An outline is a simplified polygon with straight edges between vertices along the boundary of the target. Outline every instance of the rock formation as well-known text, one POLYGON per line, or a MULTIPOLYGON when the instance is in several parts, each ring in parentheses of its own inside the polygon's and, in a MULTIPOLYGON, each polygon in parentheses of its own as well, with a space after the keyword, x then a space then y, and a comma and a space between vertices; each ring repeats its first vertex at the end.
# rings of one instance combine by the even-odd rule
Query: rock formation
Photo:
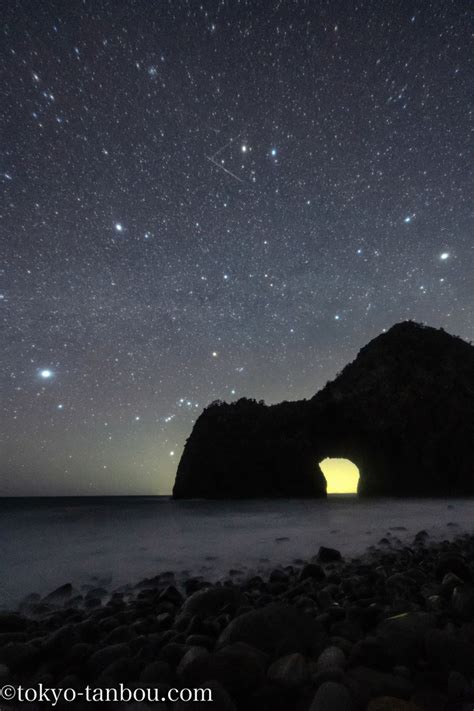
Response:
POLYGON ((173 494, 176 498, 325 497, 326 482, 318 463, 327 457, 347 457, 359 467, 359 494, 365 496, 474 496, 474 346, 443 331, 412 322, 402 322, 372 340, 342 372, 311 399, 269 406, 254 400, 242 399, 234 403, 213 403, 200 415, 186 444, 178 469, 173 494))

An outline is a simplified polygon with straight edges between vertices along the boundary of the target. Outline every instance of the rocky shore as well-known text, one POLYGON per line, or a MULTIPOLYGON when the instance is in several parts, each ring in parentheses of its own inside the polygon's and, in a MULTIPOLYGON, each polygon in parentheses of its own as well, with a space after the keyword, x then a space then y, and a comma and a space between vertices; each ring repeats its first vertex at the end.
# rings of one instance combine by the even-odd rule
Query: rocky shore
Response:
MULTIPOLYGON (((431 542, 427 533, 421 530, 409 546, 390 535, 357 559, 345 560, 337 550, 321 547, 314 556, 271 571, 267 576, 242 577, 230 570, 229 578, 213 585, 200 578, 189 578, 182 587, 176 583, 173 573, 163 573, 113 593, 99 587, 78 595, 68 583, 46 596, 30 595, 15 612, 0 613, 0 687, 6 684, 81 689, 87 684, 110 689, 121 682, 131 689, 159 688, 162 696, 170 688, 209 687, 213 694, 213 702, 138 704, 137 709, 215 708, 224 711, 469 711, 474 707, 474 535, 463 535, 452 541, 431 542)), ((66 703, 63 708, 90 708, 90 704, 66 703)), ((11 708, 42 708, 32 702, 11 708)))

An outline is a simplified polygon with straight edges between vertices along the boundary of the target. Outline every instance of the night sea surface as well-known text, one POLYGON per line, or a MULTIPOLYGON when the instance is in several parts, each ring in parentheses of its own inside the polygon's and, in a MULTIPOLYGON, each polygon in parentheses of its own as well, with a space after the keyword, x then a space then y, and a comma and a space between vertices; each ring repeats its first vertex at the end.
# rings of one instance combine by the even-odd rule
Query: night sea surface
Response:
POLYGON ((359 555, 383 537, 410 542, 418 531, 425 529, 433 540, 451 539, 462 533, 473 531, 474 499, 361 499, 347 495, 334 495, 325 500, 175 501, 168 497, 0 498, 0 608, 13 609, 23 597, 34 592, 44 594, 69 581, 81 592, 100 585, 110 590, 167 571, 174 571, 178 582, 189 575, 198 575, 212 581, 228 575, 230 570, 264 574, 275 566, 290 564, 297 559, 307 560, 316 554, 321 545, 338 548, 345 556, 359 555))

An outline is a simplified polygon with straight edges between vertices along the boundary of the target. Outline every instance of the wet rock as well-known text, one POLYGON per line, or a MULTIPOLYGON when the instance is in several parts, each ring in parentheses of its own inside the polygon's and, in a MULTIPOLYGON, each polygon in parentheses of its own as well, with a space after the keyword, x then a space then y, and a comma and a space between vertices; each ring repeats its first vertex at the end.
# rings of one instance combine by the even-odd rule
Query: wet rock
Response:
POLYGON ((269 578, 269 582, 272 583, 280 583, 287 584, 288 580, 288 574, 284 571, 280 569, 274 569, 270 574, 269 578))
POLYGON ((267 664, 267 657, 258 650, 246 644, 238 643, 228 646, 211 655, 209 662, 209 677, 218 681, 231 693, 239 694, 246 693, 258 687, 263 681, 267 664))
MULTIPOLYGON (((413 694, 411 701, 415 706, 415 709, 421 711, 451 711, 447 705, 447 698, 445 695, 435 691, 423 690, 413 694)), ((465 711, 465 709, 461 710, 465 711)))
POLYGON ((161 575, 157 575, 151 578, 146 578, 140 581, 136 584, 135 589, 140 590, 157 590, 161 587, 163 583, 163 579, 161 575))
POLYGON ((435 619, 432 614, 421 612, 409 612, 383 620, 378 626, 376 632, 377 639, 383 647, 386 654, 391 656, 396 663, 408 663, 416 661, 423 649, 425 635, 428 630, 434 627, 435 619))
POLYGON ((73 588, 71 584, 67 583, 57 588, 44 597, 43 602, 56 604, 63 603, 71 597, 73 592, 73 588))
POLYGON ((200 680, 207 676, 209 667, 208 665, 209 653, 204 647, 192 647, 185 652, 176 669, 176 674, 179 680, 184 684, 198 684, 200 680))
POLYGON ((384 696, 372 699, 367 707, 367 711, 420 711, 419 707, 414 704, 410 701, 395 698, 395 697, 384 696))
POLYGON ((454 588, 451 599, 451 606, 453 611, 456 616, 464 620, 469 621, 474 620, 474 584, 469 583, 469 584, 460 585, 454 588))
POLYGON ((447 573, 452 573, 459 577, 463 581, 471 581, 471 572, 466 562, 462 556, 455 554, 447 553, 440 556, 436 569, 436 575, 439 580, 442 580, 447 573))
POLYGON ((414 539, 414 543, 417 544, 425 544, 425 543, 429 537, 429 533, 425 530, 421 530, 415 535, 414 539))
POLYGON ((110 631, 108 635, 104 639, 104 645, 108 646, 120 643, 127 643, 137 635, 133 628, 127 625, 119 625, 110 631))
POLYGON ((435 629, 427 632, 425 639, 425 653, 428 660, 432 667, 445 672, 456 671, 469 677, 474 676, 474 644, 464 639, 458 634, 452 634, 443 630, 435 629))
POLYGON ((0 664, 0 684, 8 682, 10 678, 10 669, 4 664, 0 664))
POLYGON ((173 667, 177 667, 181 660, 188 650, 188 648, 183 644, 175 642, 170 642, 162 647, 160 654, 160 658, 165 661, 169 663, 173 667))
POLYGON ((29 627, 29 623, 28 619, 16 614, 12 613, 0 613, 0 633, 20 632, 24 631, 29 627))
POLYGON ((100 607, 102 605, 102 601, 100 598, 96 597, 87 597, 84 601, 84 605, 86 609, 92 609, 100 607))
POLYGON ((10 642, 27 642, 30 636, 27 632, 7 632, 5 633, 0 633, 0 647, 2 647, 6 644, 10 642))
POLYGON ((412 596, 412 594, 418 587, 417 583, 409 575, 402 573, 396 573, 386 578, 385 587, 390 596, 399 596, 408 599, 412 596))
POLYGON ((155 620, 157 627, 161 630, 166 630, 170 628, 173 624, 174 618, 172 614, 168 612, 164 612, 157 615, 155 620))
POLYGON ((449 598, 454 590, 458 585, 462 585, 464 581, 455 574, 450 572, 445 575, 442 580, 441 585, 439 589, 440 594, 445 598, 449 598))
POLYGON ((299 653, 294 653, 280 658, 273 663, 269 668, 267 673, 269 680, 276 684, 290 689, 303 686, 309 682, 311 677, 310 667, 307 658, 299 653))
POLYGON ((466 678, 461 674, 457 671, 450 671, 448 679, 448 686, 447 684, 448 695, 450 699, 455 701, 462 700, 465 696, 469 688, 469 684, 466 678))
POLYGON ((136 679, 139 671, 139 666, 137 660, 130 659, 129 657, 122 657, 113 662, 104 669, 97 678, 97 685, 104 687, 118 683, 126 683, 136 679))
POLYGON ((325 648, 318 657, 316 664, 316 673, 327 672, 325 671, 336 669, 344 669, 346 664, 346 657, 343 651, 338 647, 334 645, 325 648))
POLYGON ((97 598, 101 600, 108 596, 108 591, 104 588, 100 587, 96 587, 88 590, 86 594, 86 599, 91 598, 97 598))
POLYGON ((109 645, 98 650, 92 654, 88 661, 88 666, 91 671, 95 673, 98 673, 102 671, 111 664, 121 659, 130 657, 131 655, 130 647, 125 643, 119 644, 109 645))
POLYGON ((317 556, 317 560, 322 563, 338 562, 342 560, 342 556, 340 551, 332 548, 321 546, 317 556))
POLYGON ((147 665, 141 672, 139 678, 141 682, 148 683, 168 682, 171 677, 171 667, 167 662, 161 661, 154 661, 147 665))
POLYGON ((320 654, 325 635, 322 626, 311 617, 290 606, 276 603, 272 603, 266 607, 246 613, 234 619, 223 631, 218 641, 218 648, 236 642, 245 642, 273 656, 282 656, 294 652, 311 655, 320 654))
POLYGON ((61 627, 46 638, 42 645, 43 651, 47 654, 51 654, 62 655, 82 640, 76 625, 72 624, 68 624, 61 627))
POLYGON ((201 578, 197 577, 193 577, 188 579, 184 582, 184 587, 187 596, 189 596, 201 589, 211 586, 211 584, 201 578))
POLYGON ((217 586, 212 587, 199 590, 190 596, 184 603, 182 610, 183 614, 218 615, 220 611, 227 607, 231 609, 236 609, 246 601, 238 588, 233 586, 217 586))
POLYGON ((309 709, 309 711, 354 711, 355 707, 348 689, 342 684, 335 682, 329 681, 322 684, 318 689, 309 709))
POLYGON ((84 642, 80 642, 73 645, 66 654, 66 658, 70 664, 75 664, 80 665, 84 663, 96 650, 95 646, 92 644, 84 642))
POLYGON ((209 651, 213 649, 215 645, 215 639, 207 635, 199 634, 190 634, 186 639, 185 643, 189 646, 196 646, 203 647, 209 650, 209 651))
POLYGON ((30 642, 10 642, 0 649, 0 662, 4 663, 10 669, 14 672, 21 671, 28 669, 36 663, 40 657, 40 652, 37 646, 30 642))
POLYGON ((346 620, 337 621, 332 624, 330 629, 331 635, 341 637, 352 642, 355 642, 363 636, 363 631, 361 626, 359 623, 350 621, 346 619, 346 620))
POLYGON ((244 644, 237 643, 226 647, 210 655, 204 648, 192 648, 185 655, 178 666, 177 675, 182 682, 189 686, 202 686, 205 679, 213 679, 222 684, 227 691, 241 694, 256 688, 260 684, 264 677, 266 658, 256 650, 244 644))
POLYGON ((385 643, 373 636, 367 636, 354 644, 351 650, 348 660, 349 667, 364 666, 384 671, 388 671, 393 663, 393 657, 391 653, 391 649, 386 647, 385 643))
POLYGON ((349 670, 347 674, 347 679, 353 692, 359 701, 363 706, 367 704, 371 698, 382 696, 392 696, 402 699, 409 699, 413 691, 413 686, 412 682, 399 676, 392 674, 383 672, 367 667, 360 666, 349 670))
POLYGON ((320 582, 325 579, 326 575, 322 567, 316 563, 309 563, 304 566, 301 571, 299 577, 301 581, 308 579, 312 579, 320 582))
POLYGON ((174 585, 168 585, 160 594, 158 598, 159 602, 170 602, 174 605, 178 606, 182 604, 183 598, 182 594, 178 590, 174 585))

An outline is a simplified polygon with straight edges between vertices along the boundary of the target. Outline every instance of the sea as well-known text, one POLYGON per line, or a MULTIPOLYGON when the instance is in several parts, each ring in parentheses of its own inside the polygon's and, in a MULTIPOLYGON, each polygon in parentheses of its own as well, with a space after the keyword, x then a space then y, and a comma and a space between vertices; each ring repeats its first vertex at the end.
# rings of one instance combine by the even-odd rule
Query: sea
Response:
POLYGON ((45 594, 68 581, 80 592, 100 585, 111 591, 161 573, 174 571, 178 585, 188 576, 200 576, 210 581, 247 574, 265 574, 274 568, 309 559, 323 546, 338 548, 345 557, 358 556, 384 538, 391 544, 411 542, 418 531, 425 529, 433 540, 451 540, 458 534, 474 532, 474 499, 362 499, 349 495, 334 495, 324 499, 220 501, 175 501, 168 497, 0 498, 0 609, 14 609, 24 597, 31 593, 45 594))

